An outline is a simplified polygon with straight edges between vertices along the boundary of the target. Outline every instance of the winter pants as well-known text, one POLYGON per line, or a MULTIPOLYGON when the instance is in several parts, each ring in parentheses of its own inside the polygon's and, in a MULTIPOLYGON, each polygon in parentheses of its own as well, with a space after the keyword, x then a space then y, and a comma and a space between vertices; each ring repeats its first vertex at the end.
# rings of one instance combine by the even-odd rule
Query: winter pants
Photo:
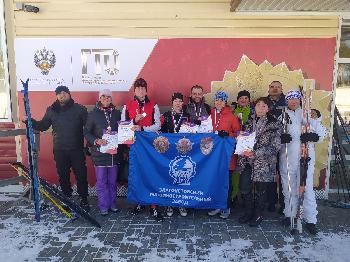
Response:
POLYGON ((107 211, 111 208, 115 209, 116 207, 117 181, 117 177, 118 167, 116 166, 109 167, 99 166, 95 166, 96 182, 96 188, 98 199, 98 203, 100 211, 103 212, 107 211))
POLYGON ((277 202, 278 197, 277 190, 277 183, 275 182, 267 182, 267 202, 269 206, 275 206, 277 202))
POLYGON ((255 215, 256 216, 262 216, 265 207, 266 199, 266 195, 268 183, 266 182, 253 182, 251 178, 252 170, 251 165, 247 164, 241 173, 240 182, 240 190, 242 198, 244 202, 245 208, 245 213, 251 216, 255 215))
POLYGON ((236 171, 233 171, 232 174, 232 191, 231 198, 233 199, 237 197, 239 192, 239 183, 240 173, 236 171))
POLYGON ((54 159, 56 163, 56 167, 59 177, 60 186, 63 193, 67 196, 71 196, 72 192, 70 180, 70 172, 71 167, 75 175, 77 183, 77 187, 78 193, 80 197, 88 197, 88 193, 87 170, 85 160, 85 155, 83 149, 77 149, 73 150, 53 150, 54 155, 54 159))
POLYGON ((278 157, 277 164, 276 168, 278 177, 278 181, 274 182, 269 182, 267 186, 267 202, 269 206, 275 206, 275 205, 278 201, 280 205, 284 210, 284 197, 282 187, 282 183, 280 174, 279 169, 279 154, 278 157), (278 189, 278 194, 277 191, 277 187, 278 189))
MULTIPOLYGON (((288 176, 286 160, 285 149, 281 148, 280 165, 280 170, 282 181, 283 190, 285 205, 284 213, 286 217, 295 216, 297 212, 298 200, 299 175, 300 171, 300 143, 298 148, 291 150, 288 147, 288 161, 289 165, 288 172, 289 170, 290 180, 291 192, 289 192, 288 185, 288 176), (291 210, 290 208, 289 202, 291 198, 291 210)), ((315 159, 315 153, 313 147, 309 147, 309 154, 310 160, 308 166, 306 182, 303 205, 303 218, 306 222, 316 224, 317 220, 317 205, 313 188, 313 179, 315 159)))

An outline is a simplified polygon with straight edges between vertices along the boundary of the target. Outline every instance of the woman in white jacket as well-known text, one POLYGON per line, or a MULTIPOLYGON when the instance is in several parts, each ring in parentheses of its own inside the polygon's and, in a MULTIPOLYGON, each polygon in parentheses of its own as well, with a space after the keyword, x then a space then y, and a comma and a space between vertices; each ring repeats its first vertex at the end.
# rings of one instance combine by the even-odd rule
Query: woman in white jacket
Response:
POLYGON ((284 222, 285 224, 289 223, 291 216, 295 217, 297 212, 298 200, 298 193, 300 169, 301 147, 302 142, 307 143, 308 147, 308 153, 310 160, 308 163, 306 182, 303 205, 303 218, 306 223, 305 227, 312 235, 317 233, 316 225, 317 221, 317 207, 314 190, 313 189, 313 181, 315 157, 314 143, 323 139, 326 134, 325 129, 319 120, 309 118, 310 128, 308 133, 301 134, 301 127, 306 124, 306 119, 304 119, 302 110, 300 106, 300 102, 302 97, 300 91, 292 90, 286 94, 287 108, 285 111, 286 126, 286 133, 282 134, 281 139, 282 145, 280 153, 280 161, 279 161, 285 205, 284 213, 285 217, 284 222), (289 192, 288 185, 288 172, 290 176, 291 193, 289 192), (290 207, 289 201, 291 195, 291 209, 290 207))

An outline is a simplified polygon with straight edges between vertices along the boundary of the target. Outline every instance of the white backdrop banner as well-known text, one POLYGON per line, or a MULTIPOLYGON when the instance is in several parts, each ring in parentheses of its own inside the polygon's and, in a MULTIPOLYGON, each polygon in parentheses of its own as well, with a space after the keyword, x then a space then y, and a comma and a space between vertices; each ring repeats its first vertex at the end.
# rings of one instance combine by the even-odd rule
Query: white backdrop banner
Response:
POLYGON ((157 39, 124 39, 102 38, 17 38, 15 41, 15 56, 17 76, 17 84, 18 90, 22 89, 21 80, 30 79, 29 86, 31 91, 53 91, 59 85, 67 85, 71 91, 98 91, 102 89, 108 88, 114 91, 128 91, 143 67, 157 42, 157 39))

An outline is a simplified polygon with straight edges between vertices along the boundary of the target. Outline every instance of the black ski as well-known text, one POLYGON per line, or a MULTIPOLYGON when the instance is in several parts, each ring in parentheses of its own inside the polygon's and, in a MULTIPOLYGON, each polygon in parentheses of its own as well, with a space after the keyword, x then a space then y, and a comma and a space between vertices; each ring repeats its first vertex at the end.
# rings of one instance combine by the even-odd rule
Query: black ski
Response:
MULTIPOLYGON (((40 177, 39 176, 40 183, 43 188, 54 198, 58 200, 63 204, 68 207, 71 211, 75 212, 78 216, 80 216, 88 221, 95 226, 99 228, 101 227, 101 226, 98 221, 94 218, 83 208, 75 203, 70 199, 68 198, 60 191, 57 188, 50 184, 44 179, 40 177)), ((23 170, 26 174, 29 172, 28 168, 21 163, 19 162, 18 162, 10 164, 13 166, 23 170)))

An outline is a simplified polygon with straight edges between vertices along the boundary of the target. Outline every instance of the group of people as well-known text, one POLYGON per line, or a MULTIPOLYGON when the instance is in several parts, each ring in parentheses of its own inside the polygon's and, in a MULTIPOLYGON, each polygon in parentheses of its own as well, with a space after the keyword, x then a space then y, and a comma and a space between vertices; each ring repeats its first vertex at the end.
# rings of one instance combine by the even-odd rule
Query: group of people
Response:
MULTIPOLYGON (((171 133, 178 133, 182 125, 189 122, 198 125, 210 116, 212 121, 213 132, 224 138, 228 136, 236 137, 240 131, 255 132, 256 136, 253 150, 247 150, 238 156, 233 154, 226 174, 217 174, 226 176, 229 184, 227 208, 210 210, 208 216, 219 216, 226 220, 239 196, 243 200, 245 212, 239 219, 239 223, 247 223, 251 226, 257 226, 262 222, 264 210, 275 211, 278 200, 285 217, 283 223, 288 224, 291 217, 295 217, 297 210, 300 149, 302 143, 307 143, 310 160, 307 172, 303 217, 306 223, 306 227, 312 234, 316 234, 316 203, 313 187, 313 177, 315 156, 313 143, 323 139, 327 132, 320 122, 321 116, 319 110, 313 110, 307 123, 301 107, 301 92, 293 90, 284 95, 281 82, 275 80, 269 85, 268 96, 252 101, 248 91, 242 90, 238 93, 237 102, 228 105, 228 95, 221 90, 214 95, 214 108, 205 103, 203 88, 198 85, 192 87, 188 104, 184 104, 184 95, 178 92, 174 93, 171 98, 171 110, 162 114, 156 102, 147 96, 147 82, 141 77, 134 82, 134 98, 124 105, 121 111, 117 110, 112 100, 112 92, 107 89, 100 91, 97 103, 92 111, 88 113, 85 107, 74 102, 67 87, 59 86, 55 89, 57 100, 47 110, 42 120, 33 122, 34 129, 41 131, 48 130, 52 125, 53 143, 53 152, 62 193, 70 198, 72 194, 70 179, 70 168, 74 171, 77 181, 77 187, 82 207, 89 211, 87 173, 84 150, 84 137, 88 143, 95 170, 98 204, 101 215, 118 211, 116 199, 118 168, 119 163, 127 160, 128 146, 120 146, 117 154, 101 153, 100 147, 107 144, 102 134, 118 130, 118 121, 132 121, 134 125, 133 129, 137 131, 171 133), (301 126, 309 123, 310 127, 306 133, 301 133, 301 126)), ((151 215, 157 220, 163 220, 162 212, 155 204, 150 206, 151 215)), ((135 215, 145 208, 137 203, 133 209, 135 215)), ((169 206, 165 208, 167 216, 173 216, 174 208, 169 206)), ((179 207, 180 216, 187 216, 186 207, 179 207)))

